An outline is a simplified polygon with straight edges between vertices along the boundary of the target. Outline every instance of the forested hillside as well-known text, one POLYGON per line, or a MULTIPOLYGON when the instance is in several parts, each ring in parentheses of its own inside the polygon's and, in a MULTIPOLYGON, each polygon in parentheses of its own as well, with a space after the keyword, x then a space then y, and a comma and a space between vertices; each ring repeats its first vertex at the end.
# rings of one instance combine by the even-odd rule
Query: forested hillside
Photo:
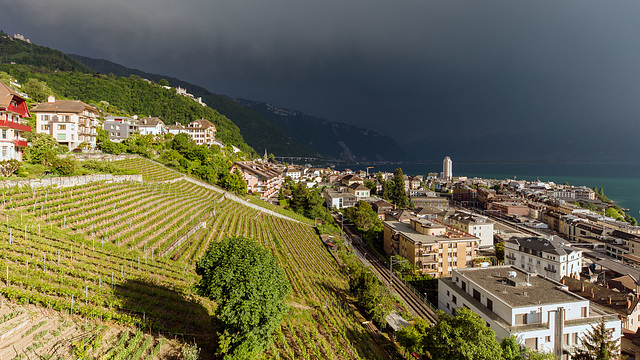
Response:
POLYGON ((163 79, 167 80, 172 87, 182 87, 195 96, 201 97, 208 106, 218 111, 233 121, 241 131, 245 141, 261 154, 266 147, 268 152, 281 156, 296 155, 306 156, 319 155, 295 140, 280 128, 272 123, 257 112, 238 104, 228 97, 212 93, 204 88, 175 78, 157 74, 147 73, 143 71, 126 67, 106 60, 90 58, 72 54, 70 56, 88 66, 96 72, 104 74, 112 74, 126 77, 134 75, 157 82, 163 79))
POLYGON ((62 52, 45 47, 32 44, 25 41, 14 39, 0 29, 0 63, 12 63, 30 65, 45 68, 49 70, 74 71, 78 71, 87 73, 92 72, 90 68, 79 62, 62 52))

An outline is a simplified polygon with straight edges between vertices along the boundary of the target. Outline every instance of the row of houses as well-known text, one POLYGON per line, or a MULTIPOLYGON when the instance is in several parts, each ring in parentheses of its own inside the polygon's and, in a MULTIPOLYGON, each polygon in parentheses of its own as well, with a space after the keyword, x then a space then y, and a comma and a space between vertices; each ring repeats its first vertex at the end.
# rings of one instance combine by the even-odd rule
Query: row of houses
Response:
POLYGON ((110 140, 116 142, 120 142, 127 138, 134 133, 139 133, 143 135, 162 135, 170 133, 176 135, 184 133, 189 135, 193 139, 196 144, 210 146, 214 145, 223 146, 221 142, 216 140, 215 135, 217 131, 216 127, 209 120, 201 119, 190 122, 187 126, 177 123, 167 126, 159 117, 145 117, 141 119, 118 116, 106 116, 103 125, 103 129, 109 133, 110 140))

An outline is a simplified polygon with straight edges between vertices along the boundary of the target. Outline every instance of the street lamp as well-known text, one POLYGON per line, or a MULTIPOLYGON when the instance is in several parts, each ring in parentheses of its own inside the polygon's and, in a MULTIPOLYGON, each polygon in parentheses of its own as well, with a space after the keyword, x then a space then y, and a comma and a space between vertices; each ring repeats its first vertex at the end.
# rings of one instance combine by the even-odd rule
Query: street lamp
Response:
POLYGON ((402 258, 401 258, 398 260, 394 260, 393 255, 390 258, 390 279, 389 283, 390 291, 394 290, 393 289, 392 285, 393 279, 393 270, 392 270, 394 262, 396 264, 403 262, 408 262, 406 259, 402 258))

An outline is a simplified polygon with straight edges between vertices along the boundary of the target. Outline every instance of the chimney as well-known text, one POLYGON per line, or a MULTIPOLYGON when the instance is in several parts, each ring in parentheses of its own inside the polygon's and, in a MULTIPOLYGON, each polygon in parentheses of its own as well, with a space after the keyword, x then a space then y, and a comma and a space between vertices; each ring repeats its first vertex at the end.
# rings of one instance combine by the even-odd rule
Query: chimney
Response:
POLYGON ((631 307, 632 301, 629 299, 627 299, 627 309, 630 309, 631 307))
POLYGON ((607 298, 607 304, 611 305, 612 301, 612 297, 610 294, 607 298))
POLYGON ((48 98, 48 103, 54 103, 55 101, 55 96, 51 95, 49 95, 48 98))
POLYGON ((591 288, 590 291, 590 298, 593 298, 591 299, 595 298, 595 296, 593 288, 591 288))
POLYGON ((584 283, 582 283, 581 286, 580 292, 584 292, 585 290, 584 283))

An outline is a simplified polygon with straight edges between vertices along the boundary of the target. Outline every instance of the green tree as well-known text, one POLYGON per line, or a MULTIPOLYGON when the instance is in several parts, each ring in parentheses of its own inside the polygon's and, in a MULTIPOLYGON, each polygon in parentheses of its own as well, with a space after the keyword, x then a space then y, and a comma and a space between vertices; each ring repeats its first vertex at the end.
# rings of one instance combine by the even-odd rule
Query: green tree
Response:
POLYGON ((30 78, 24 85, 23 83, 23 88, 24 92, 28 94, 30 97, 39 102, 43 102, 47 100, 48 96, 53 94, 53 91, 49 87, 46 82, 34 78, 30 78))
POLYGON ((603 318, 598 325, 592 325, 590 330, 586 332, 581 340, 584 350, 577 350, 571 357, 575 359, 588 360, 609 360, 618 358, 620 351, 620 347, 617 342, 613 340, 614 328, 607 329, 603 318))
POLYGON ((165 79, 163 78, 158 81, 158 84, 162 86, 169 86, 169 82, 165 79))
POLYGON ((50 134, 36 133, 32 135, 31 146, 27 147, 25 151, 27 162, 34 164, 40 164, 44 166, 49 166, 56 157, 56 155, 62 152, 58 142, 50 134))
POLYGON ((424 335, 429 331, 430 323, 426 319, 417 317, 412 325, 402 330, 397 333, 397 341, 405 348, 411 353, 424 354, 424 335))
POLYGON ((376 187, 375 182, 369 179, 365 179, 367 180, 364 180, 364 186, 370 189, 372 195, 376 193, 376 187))
POLYGON ((300 213, 304 213, 307 206, 308 194, 308 189, 306 185, 301 183, 292 186, 292 197, 289 204, 290 208, 294 211, 300 213))
POLYGON ((242 176, 242 175, 238 169, 235 169, 233 173, 228 172, 224 173, 222 178, 218 185, 220 185, 227 190, 235 192, 240 195, 245 195, 247 192, 247 185, 242 176))
POLYGON ((393 183, 393 191, 391 195, 391 198, 394 204, 399 208, 406 208, 409 204, 409 200, 406 193, 405 188, 405 183, 404 176, 403 172, 401 168, 397 168, 394 172, 393 183))
POLYGON ((505 252, 504 243, 505 242, 500 242, 495 245, 495 252, 497 260, 502 261, 504 261, 505 252))
POLYGON ((211 245, 196 265, 196 273, 203 277, 196 286, 197 293, 215 301, 217 305, 214 322, 219 335, 218 344, 218 353, 224 355, 224 359, 249 359, 258 358, 268 347, 271 341, 271 334, 279 326, 286 309, 284 301, 291 291, 284 272, 280 267, 277 260, 270 252, 255 241, 244 237, 229 237, 211 245))
POLYGON ((349 286, 352 292, 358 299, 359 305, 363 307, 366 313, 372 321, 379 325, 384 325, 386 321, 386 317, 392 309, 393 305, 389 289, 381 283, 379 279, 367 268, 360 263, 352 263, 350 269, 350 275, 349 286))
POLYGON ((76 163, 73 159, 69 158, 61 158, 55 157, 51 162, 50 166, 53 173, 64 176, 68 176, 73 174, 76 169, 76 163))

